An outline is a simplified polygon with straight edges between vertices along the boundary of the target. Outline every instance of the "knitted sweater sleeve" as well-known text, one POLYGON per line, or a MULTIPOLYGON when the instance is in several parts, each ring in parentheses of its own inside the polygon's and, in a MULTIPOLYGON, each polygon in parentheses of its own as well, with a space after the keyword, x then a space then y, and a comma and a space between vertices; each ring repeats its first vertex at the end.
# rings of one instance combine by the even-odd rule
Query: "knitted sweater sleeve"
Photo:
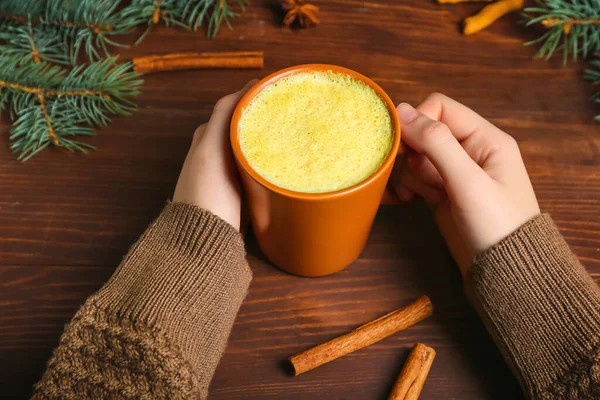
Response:
POLYGON ((527 223, 504 240, 475 259, 466 281, 466 291, 504 357, 529 398, 536 399, 600 399, 600 294, 597 286, 571 251, 549 215, 541 215, 527 223))
POLYGON ((132 248, 108 282, 84 304, 66 328, 41 380, 35 387, 34 399, 127 398, 206 398, 209 383, 226 344, 233 322, 250 284, 251 272, 246 262, 243 240, 235 229, 219 218, 192 205, 171 202, 132 248))

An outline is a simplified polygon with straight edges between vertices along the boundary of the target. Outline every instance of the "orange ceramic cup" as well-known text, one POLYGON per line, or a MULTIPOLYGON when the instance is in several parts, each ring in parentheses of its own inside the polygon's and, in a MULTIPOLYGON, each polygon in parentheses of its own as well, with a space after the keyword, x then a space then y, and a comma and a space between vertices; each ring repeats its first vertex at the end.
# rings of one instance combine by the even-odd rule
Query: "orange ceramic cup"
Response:
POLYGON ((267 76, 256 84, 243 96, 234 112, 231 125, 231 142, 234 155, 247 196, 254 231, 262 251, 275 265, 292 274, 303 276, 322 276, 340 271, 357 259, 365 245, 376 213, 381 200, 400 145, 400 124, 393 103, 387 94, 372 80, 354 71, 334 65, 308 64, 284 69, 267 76), (281 78, 297 73, 309 71, 330 71, 346 74, 363 82, 375 90, 388 106, 394 127, 394 136, 391 151, 379 169, 367 179, 349 188, 327 193, 302 193, 281 188, 267 181, 250 166, 240 147, 238 126, 243 110, 258 93, 281 78))

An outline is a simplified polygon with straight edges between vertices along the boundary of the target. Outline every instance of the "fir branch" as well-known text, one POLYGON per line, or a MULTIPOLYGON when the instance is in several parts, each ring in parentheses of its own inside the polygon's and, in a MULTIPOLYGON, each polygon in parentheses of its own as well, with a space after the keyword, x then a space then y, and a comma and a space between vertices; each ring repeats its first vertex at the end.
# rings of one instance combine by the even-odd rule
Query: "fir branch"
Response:
POLYGON ((128 17, 121 12, 115 12, 122 0, 105 0, 101 1, 93 0, 46 0, 46 7, 44 15, 41 19, 42 24, 55 25, 67 42, 67 46, 70 50, 69 58, 74 65, 81 47, 92 61, 109 55, 108 45, 119 47, 127 47, 111 39, 113 36, 130 33, 139 22, 134 18, 128 17))
POLYGON ((525 8, 526 25, 529 26, 540 23, 547 28, 546 32, 539 38, 526 43, 526 45, 541 44, 538 56, 548 59, 557 51, 562 51, 565 65, 570 54, 575 61, 580 57, 586 58, 591 54, 600 50, 600 0, 536 0, 538 7, 525 8))
POLYGON ((19 159, 26 160, 44 148, 54 145, 73 151, 87 151, 91 146, 69 138, 75 135, 94 135, 93 126, 104 126, 110 121, 109 114, 128 115, 135 110, 135 105, 129 98, 138 94, 142 80, 138 79, 138 74, 132 71, 131 63, 116 64, 116 58, 110 58, 84 66, 77 66, 68 73, 58 66, 42 62, 31 62, 20 65, 17 58, 0 56, 0 111, 6 109, 10 103, 10 115, 14 122, 10 135, 12 150, 20 154, 19 159))
POLYGON ((141 36, 136 40, 135 45, 138 45, 151 31, 153 26, 162 22, 167 26, 174 25, 188 29, 188 26, 180 22, 182 15, 182 11, 179 5, 179 0, 132 0, 130 4, 121 12, 128 18, 135 18, 138 24, 146 24, 147 28, 141 36))
MULTIPOLYGON (((585 78, 591 81, 593 85, 597 86, 600 85, 600 54, 596 54, 594 59, 590 61, 590 65, 595 69, 589 69, 585 70, 584 74, 585 78)), ((596 103, 600 103, 600 90, 598 90, 590 99, 596 103)), ((600 115, 596 115, 595 119, 600 122, 600 115)))
POLYGON ((0 27, 0 55, 19 58, 21 63, 45 61, 60 64, 68 64, 67 52, 66 45, 61 36, 53 29, 48 29, 45 26, 17 25, 6 24, 0 27))
POLYGON ((224 22, 231 30, 230 20, 240 15, 233 9, 235 4, 243 11, 248 0, 133 0, 123 9, 118 9, 122 0, 0 0, 0 23, 1 39, 11 41, 2 48, 11 50, 15 54, 28 55, 44 60, 64 64, 65 60, 74 65, 82 48, 92 61, 109 55, 108 46, 125 47, 112 39, 113 36, 129 33, 139 24, 144 24, 148 27, 135 43, 137 45, 148 35, 153 26, 161 22, 168 26, 173 25, 187 29, 196 30, 206 23, 207 37, 214 38, 224 22), (48 47, 39 50, 32 50, 33 46, 48 47), (41 46, 39 40, 48 42, 41 46))
MULTIPOLYGON (((112 39, 115 35, 130 33, 139 22, 136 18, 129 17, 117 10, 122 0, 40 0, 36 1, 0 0, 0 17, 4 22, 0 24, 6 32, 6 25, 34 25, 34 33, 42 31, 44 36, 58 37, 61 44, 59 58, 68 60, 70 64, 75 64, 79 53, 82 48, 92 61, 109 55, 108 46, 126 47, 112 39)), ((21 52, 29 48, 23 43, 18 42, 10 45, 21 52)), ((54 54, 50 54, 45 57, 47 62, 56 57, 59 48, 57 44, 54 54)))
POLYGON ((51 142, 55 145, 60 145, 60 141, 54 129, 53 123, 47 110, 46 105, 45 95, 41 92, 37 94, 38 101, 40 106, 40 110, 45 121, 46 121, 48 132, 48 137, 51 142))
POLYGON ((26 160, 52 144, 73 151, 86 151, 94 147, 76 140, 71 136, 94 134, 93 127, 107 125, 111 114, 128 115, 136 108, 130 98, 138 94, 142 82, 129 63, 116 64, 116 57, 94 62, 87 66, 75 65, 82 48, 92 62, 109 55, 108 46, 123 46, 113 40, 113 36, 129 33, 139 24, 147 24, 148 28, 140 40, 149 32, 153 25, 160 23, 196 30, 205 23, 208 37, 214 37, 223 22, 230 27, 230 19, 239 16, 230 6, 235 2, 242 10, 247 0, 134 0, 125 8, 120 8, 121 0, 0 0, 0 112, 8 111, 14 122, 10 132, 10 148, 19 155, 19 159, 26 160), (75 64, 70 72, 55 64, 75 64))
POLYGON ((60 67, 55 65, 50 65, 44 62, 36 63, 27 63, 23 65, 19 65, 20 59, 2 55, 0 58, 0 112, 6 109, 6 104, 10 102, 10 117, 14 120, 20 110, 27 108, 36 104, 36 98, 38 93, 51 90, 55 88, 59 87, 64 78, 66 71, 60 67))
POLYGON ((28 23, 30 19, 37 19, 42 16, 45 8, 45 2, 42 0, 0 0, 0 18, 26 24, 28 23))
POLYGON ((20 110, 14 123, 9 136, 11 142, 10 147, 12 151, 19 154, 18 160, 26 161, 42 150, 53 144, 71 151, 79 151, 86 152, 94 146, 72 139, 71 136, 90 136, 95 134, 91 127, 82 125, 86 123, 77 113, 60 102, 49 99, 44 99, 44 108, 37 104, 33 106, 20 110), (54 133, 53 137, 50 132, 54 133))
MULTIPOLYGON (((217 34, 220 27, 223 22, 231 29, 230 19, 238 17, 240 13, 234 12, 230 3, 224 0, 207 0, 203 1, 193 0, 179 0, 183 9, 182 18, 189 27, 194 31, 201 27, 204 21, 208 20, 207 31, 208 38, 214 38, 217 34)), ((234 0, 243 12, 248 2, 247 0, 234 0)))
POLYGON ((80 110, 84 115, 89 123, 99 126, 106 125, 109 121, 107 114, 128 115, 134 111, 136 106, 129 98, 139 95, 139 87, 143 81, 138 78, 139 74, 133 72, 133 65, 129 62, 114 64, 117 59, 113 58, 94 63, 86 67, 82 65, 76 66, 64 80, 58 89, 58 97, 64 97, 67 104, 71 105, 76 110, 80 110))
POLYGON ((214 38, 223 22, 231 29, 230 20, 240 15, 233 10, 232 4, 235 3, 243 11, 248 0, 132 0, 131 4, 124 10, 124 14, 130 17, 135 17, 139 18, 139 23, 147 24, 148 28, 137 40, 135 44, 139 44, 149 33, 154 25, 163 22, 166 26, 175 25, 187 29, 197 31, 206 21, 207 25, 206 29, 208 38, 214 38))

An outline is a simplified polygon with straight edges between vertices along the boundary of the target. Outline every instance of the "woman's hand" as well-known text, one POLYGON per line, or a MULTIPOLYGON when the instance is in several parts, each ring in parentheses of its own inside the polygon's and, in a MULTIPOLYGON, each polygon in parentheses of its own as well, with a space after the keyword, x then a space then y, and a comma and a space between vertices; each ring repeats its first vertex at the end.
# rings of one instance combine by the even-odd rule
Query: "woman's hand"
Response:
POLYGON ((173 196, 173 201, 189 203, 209 211, 231 224, 238 231, 240 227, 241 201, 241 187, 234 164, 229 138, 229 130, 231 118, 235 107, 242 96, 257 80, 252 80, 240 91, 221 98, 216 104, 209 122, 198 127, 195 132, 191 146, 183 165, 173 196))
POLYGON ((513 138, 465 106, 441 94, 432 94, 416 109, 407 104, 401 104, 396 108, 401 121, 403 141, 409 148, 402 160, 396 165, 391 182, 400 200, 408 201, 416 194, 421 196, 434 208, 439 227, 464 276, 474 256, 488 249, 509 235, 530 219, 541 213, 517 144, 513 138))

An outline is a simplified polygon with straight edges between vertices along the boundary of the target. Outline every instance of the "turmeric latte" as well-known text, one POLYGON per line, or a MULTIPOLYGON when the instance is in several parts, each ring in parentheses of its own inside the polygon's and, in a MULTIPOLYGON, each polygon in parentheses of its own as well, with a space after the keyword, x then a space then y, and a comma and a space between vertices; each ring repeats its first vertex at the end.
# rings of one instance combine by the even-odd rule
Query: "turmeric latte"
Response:
POLYGON ((282 188, 305 193, 323 193, 347 188, 363 181, 378 170, 390 152, 394 135, 392 120, 385 102, 372 88, 351 76, 330 71, 316 72, 297 73, 281 79, 259 92, 243 111, 239 124, 239 138, 242 152, 254 170, 268 181, 282 188))

